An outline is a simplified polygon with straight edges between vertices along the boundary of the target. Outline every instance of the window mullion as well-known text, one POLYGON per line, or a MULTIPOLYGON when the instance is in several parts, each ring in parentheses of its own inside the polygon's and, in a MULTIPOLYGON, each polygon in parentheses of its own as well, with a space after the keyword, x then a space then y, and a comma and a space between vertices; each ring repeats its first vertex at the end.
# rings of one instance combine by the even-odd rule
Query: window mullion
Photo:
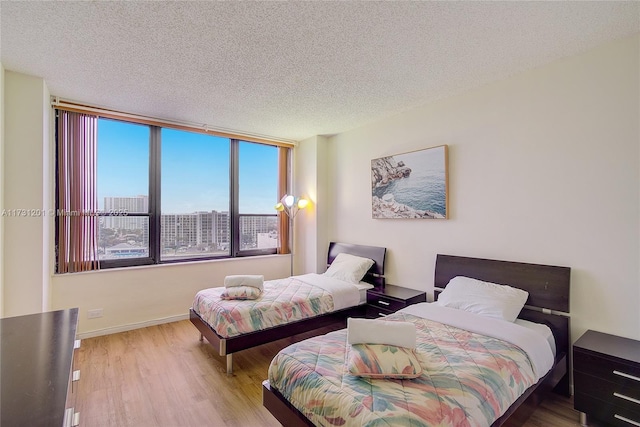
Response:
POLYGON ((160 262, 161 246, 161 128, 156 126, 150 126, 149 173, 149 213, 150 217, 149 226, 149 255, 155 264, 160 262))
POLYGON ((239 206, 239 141, 235 139, 230 139, 230 146, 230 222, 231 256, 236 257, 239 255, 240 249, 240 229, 239 206))

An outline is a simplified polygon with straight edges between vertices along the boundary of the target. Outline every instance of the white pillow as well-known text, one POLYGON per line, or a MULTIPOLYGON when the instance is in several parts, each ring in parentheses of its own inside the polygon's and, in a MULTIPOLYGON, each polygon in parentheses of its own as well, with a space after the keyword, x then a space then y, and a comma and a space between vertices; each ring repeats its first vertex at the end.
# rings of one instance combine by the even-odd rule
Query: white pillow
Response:
POLYGON ((506 320, 510 322, 514 322, 527 300, 529 292, 509 286, 497 284, 461 276, 457 276, 450 280, 443 292, 438 297, 437 303, 442 306, 459 309, 485 316, 506 320))
POLYGON ((324 274, 324 275, 355 284, 359 283, 369 269, 374 263, 374 261, 370 259, 356 256, 345 253, 339 253, 335 258, 332 263, 324 274))

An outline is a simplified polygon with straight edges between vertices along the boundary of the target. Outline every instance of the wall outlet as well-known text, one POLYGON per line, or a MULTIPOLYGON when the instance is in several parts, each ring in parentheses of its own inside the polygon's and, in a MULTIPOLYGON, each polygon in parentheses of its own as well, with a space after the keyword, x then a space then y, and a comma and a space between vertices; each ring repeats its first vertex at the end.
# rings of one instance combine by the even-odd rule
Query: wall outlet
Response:
POLYGON ((100 309, 96 309, 88 310, 87 314, 87 318, 90 319, 99 318, 103 316, 103 310, 101 307, 100 309))

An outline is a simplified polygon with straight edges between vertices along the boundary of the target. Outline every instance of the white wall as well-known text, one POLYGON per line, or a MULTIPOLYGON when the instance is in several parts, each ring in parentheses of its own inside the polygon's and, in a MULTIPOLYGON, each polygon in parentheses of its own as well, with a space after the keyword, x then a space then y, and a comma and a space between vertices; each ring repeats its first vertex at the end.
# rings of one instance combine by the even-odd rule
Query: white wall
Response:
POLYGON ((309 206, 304 210, 299 212, 296 218, 296 229, 295 233, 296 245, 295 262, 296 266, 295 271, 307 273, 311 272, 320 273, 326 271, 328 243, 328 220, 327 209, 330 205, 328 190, 327 164, 328 138, 321 136, 316 136, 300 142, 295 149, 296 166, 294 170, 299 171, 296 175, 295 186, 297 194, 310 200, 309 206))
MULTIPOLYGON (((40 146, 42 151, 41 168, 42 173, 39 191, 41 191, 41 207, 48 207, 52 213, 55 206, 54 191, 55 193, 55 183, 55 114, 51 107, 51 96, 44 80, 43 85, 41 112, 43 123, 43 133, 40 139, 40 146)), ((55 270, 55 219, 52 214, 40 217, 42 226, 41 268, 42 286, 42 311, 51 311, 51 300, 52 296, 51 285, 51 278, 55 270)))
POLYGON ((39 312, 49 309, 50 265, 48 258, 50 254, 49 239, 52 219, 40 211, 48 208, 50 176, 44 175, 49 173, 51 136, 50 128, 49 91, 42 79, 6 70, 4 77, 4 140, 3 177, 4 209, 8 212, 23 210, 19 216, 7 215, 4 219, 3 245, 4 289, 4 316, 12 316, 39 312))
POLYGON ((567 266, 572 268, 571 308, 573 340, 588 328, 640 339, 640 224, 639 39, 637 35, 448 99, 332 137, 329 155, 331 200, 329 237, 336 240, 388 247, 387 282, 432 292, 435 257, 438 253, 567 266), (450 220, 374 220, 371 216, 370 160, 374 158, 440 145, 449 144, 450 220))
MULTIPOLYGON (((4 208, 4 127, 4 68, 1 62, 0 64, 0 213, 4 208)), ((4 249, 4 239, 1 237, 4 236, 4 216, 0 216, 0 318, 3 318, 4 308, 4 249)))
POLYGON ((222 286, 226 275, 241 274, 263 274, 267 280, 287 276, 289 272, 289 255, 272 255, 268 256, 199 262, 116 269, 71 274, 55 275, 52 280, 52 309, 59 309, 73 307, 80 307, 79 332, 82 337, 87 337, 122 331, 167 321, 174 321, 186 317, 197 291, 211 287, 222 286), (87 311, 92 309, 103 309, 103 317, 95 319, 87 319, 87 311))

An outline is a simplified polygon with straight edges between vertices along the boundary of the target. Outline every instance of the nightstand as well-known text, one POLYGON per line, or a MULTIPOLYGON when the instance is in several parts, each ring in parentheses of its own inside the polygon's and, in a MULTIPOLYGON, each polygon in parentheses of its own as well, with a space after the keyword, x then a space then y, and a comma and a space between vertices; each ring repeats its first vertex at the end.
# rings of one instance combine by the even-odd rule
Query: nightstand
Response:
POLYGON ((577 340, 573 347, 574 399, 574 408, 581 412, 580 417, 581 424, 586 425, 586 415, 609 425, 625 427, 640 426, 640 341, 625 338, 589 330, 577 340))
POLYGON ((409 305, 421 302, 426 302, 426 292, 415 290, 392 285, 387 285, 384 287, 378 287, 367 290, 367 311, 366 316, 369 318, 375 318, 391 314, 409 305))

